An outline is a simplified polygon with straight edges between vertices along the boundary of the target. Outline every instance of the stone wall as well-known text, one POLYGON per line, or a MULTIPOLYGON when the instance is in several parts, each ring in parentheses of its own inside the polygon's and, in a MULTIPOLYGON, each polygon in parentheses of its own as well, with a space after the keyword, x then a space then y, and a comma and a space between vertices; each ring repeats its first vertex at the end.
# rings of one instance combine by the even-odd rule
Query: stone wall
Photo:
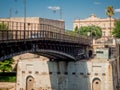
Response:
POLYGON ((56 61, 50 61, 47 59, 42 59, 34 58, 32 59, 19 60, 17 73, 17 77, 16 90, 113 90, 112 74, 112 70, 111 66, 109 62, 105 60, 94 60, 86 61, 86 60, 74 62, 56 61))

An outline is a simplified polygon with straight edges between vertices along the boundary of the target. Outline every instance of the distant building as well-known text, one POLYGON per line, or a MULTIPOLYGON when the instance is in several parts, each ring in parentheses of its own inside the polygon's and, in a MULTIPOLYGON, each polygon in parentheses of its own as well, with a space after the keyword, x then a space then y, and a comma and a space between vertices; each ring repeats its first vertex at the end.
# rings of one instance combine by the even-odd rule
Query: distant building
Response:
MULTIPOLYGON (((92 26, 93 25, 101 27, 102 31, 102 36, 110 36, 110 19, 108 18, 99 18, 97 17, 93 14, 92 14, 87 18, 82 20, 78 19, 80 20, 74 20, 73 25, 74 30, 76 26, 79 28, 83 26, 92 26)), ((112 27, 111 31, 114 27, 114 24, 116 20, 117 19, 113 19, 112 17, 111 22, 111 29, 112 27)))
MULTIPOLYGON (((65 28, 65 24, 63 20, 55 20, 43 18, 37 17, 27 17, 26 20, 26 28, 25 29, 28 30, 43 30, 43 29, 47 30, 51 30, 59 32, 64 32, 65 28)), ((13 17, 11 18, 0 18, 0 23, 4 22, 5 23, 8 25, 10 31, 11 30, 24 30, 24 18, 22 17, 20 17, 16 18, 18 17, 14 18, 13 17)))
MULTIPOLYGON (((115 40, 113 38, 109 38, 110 34, 110 19, 108 18, 99 18, 95 16, 97 15, 91 14, 89 17, 81 20, 80 19, 74 20, 73 24, 73 28, 74 30, 77 26, 79 28, 83 26, 92 26, 93 25, 101 27, 102 31, 102 38, 95 40, 93 40, 93 48, 95 49, 100 47, 104 47, 106 45, 115 46, 115 40)), ((120 19, 116 19, 112 18, 111 21, 111 32, 114 27, 114 25, 115 21, 120 20, 120 19)))

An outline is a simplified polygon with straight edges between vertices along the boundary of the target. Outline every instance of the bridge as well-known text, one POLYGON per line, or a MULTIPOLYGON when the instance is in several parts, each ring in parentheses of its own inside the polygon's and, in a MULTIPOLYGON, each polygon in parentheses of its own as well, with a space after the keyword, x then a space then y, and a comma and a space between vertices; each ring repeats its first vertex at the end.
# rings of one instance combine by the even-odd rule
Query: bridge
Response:
MULTIPOLYGON (((91 44, 92 39, 84 36, 75 36, 69 35, 63 32, 64 31, 62 28, 58 28, 54 26, 45 24, 33 25, 40 28, 37 30, 35 30, 31 28, 31 30, 28 28, 24 30, 23 27, 22 28, 17 26, 18 24, 22 24, 21 23, 15 22, 13 23, 18 23, 13 26, 13 25, 7 22, 2 22, 7 26, 7 30, 0 30, 0 60, 4 60, 11 57, 25 53, 33 53, 45 56, 51 59, 52 60, 79 60, 83 58, 87 58, 87 53, 88 55, 87 49, 91 44)), ((22 26, 23 26, 24 25, 19 25, 22 26)))

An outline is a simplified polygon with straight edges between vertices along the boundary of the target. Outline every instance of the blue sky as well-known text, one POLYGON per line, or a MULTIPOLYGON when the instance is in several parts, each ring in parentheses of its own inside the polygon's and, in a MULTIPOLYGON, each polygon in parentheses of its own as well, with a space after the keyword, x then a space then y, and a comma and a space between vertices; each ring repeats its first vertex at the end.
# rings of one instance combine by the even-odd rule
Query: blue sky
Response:
MULTIPOLYGON (((39 17, 53 19, 60 19, 60 12, 59 8, 61 8, 62 12, 62 18, 65 22, 65 28, 67 29, 71 29, 72 31, 73 25, 73 20, 78 18, 82 19, 86 18, 91 15, 90 14, 94 13, 97 17, 104 18, 108 17, 105 14, 105 8, 110 5, 114 7, 115 11, 116 11, 114 16, 112 17, 116 18, 120 18, 120 0, 26 0, 26 13, 27 17, 39 17), (56 13, 53 12, 54 7, 57 7, 56 13)), ((24 15, 24 0, 0 0, 0 17, 5 17, 5 18, 10 16, 10 8, 12 13, 11 16, 14 17, 23 17, 24 15)))

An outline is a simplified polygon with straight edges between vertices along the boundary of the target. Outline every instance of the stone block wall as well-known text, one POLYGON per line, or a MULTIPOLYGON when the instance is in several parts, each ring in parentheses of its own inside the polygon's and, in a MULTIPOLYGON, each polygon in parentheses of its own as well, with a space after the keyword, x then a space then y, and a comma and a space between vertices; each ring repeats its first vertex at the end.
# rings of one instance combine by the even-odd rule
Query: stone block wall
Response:
POLYGON ((20 60, 18 64, 16 88, 16 90, 113 90, 112 79, 112 69, 109 63, 110 62, 101 62, 94 60, 88 61, 82 60, 84 61, 71 62, 59 61, 52 61, 40 59, 34 58, 32 59, 30 59, 20 60))

